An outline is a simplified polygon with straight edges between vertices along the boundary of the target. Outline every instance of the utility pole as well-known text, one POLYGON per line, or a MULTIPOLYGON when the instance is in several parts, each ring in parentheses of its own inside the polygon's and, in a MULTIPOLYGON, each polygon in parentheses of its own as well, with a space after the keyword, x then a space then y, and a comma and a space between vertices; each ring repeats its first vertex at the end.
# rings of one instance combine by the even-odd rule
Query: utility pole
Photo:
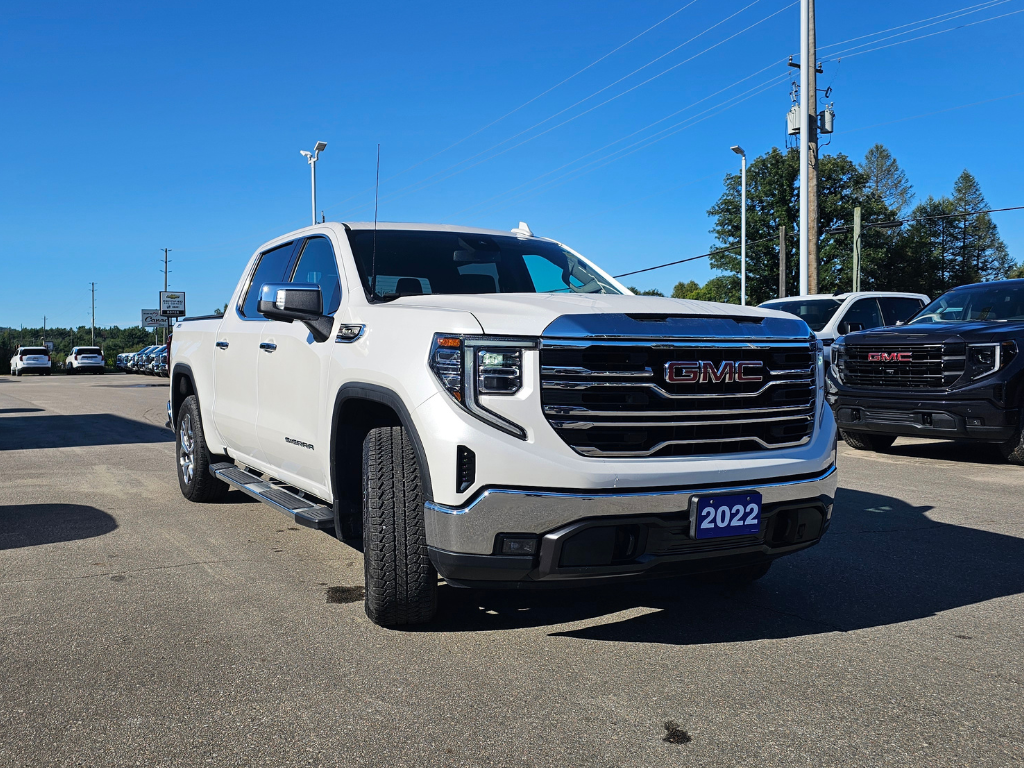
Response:
MULTIPOLYGON (((164 291, 168 291, 168 252, 173 249, 164 248, 164 291)), ((164 340, 166 343, 166 324, 164 330, 164 340)), ((155 339, 156 337, 156 330, 154 330, 155 339)), ((164 322, 167 322, 165 318, 164 322)))
POLYGON ((807 134, 809 122, 809 95, 816 98, 816 94, 809 94, 809 79, 810 70, 806 56, 809 49, 809 31, 808 27, 809 15, 808 0, 800 0, 800 91, 799 115, 800 123, 799 160, 799 287, 800 295, 807 295, 809 291, 808 263, 809 255, 808 198, 808 147, 807 134))
POLYGON ((806 137, 801 136, 801 145, 806 138, 807 154, 804 167, 807 173, 807 224, 808 258, 807 270, 808 278, 807 294, 818 294, 819 235, 818 147, 817 105, 816 72, 817 68, 816 49, 815 0, 807 0, 807 40, 806 55, 801 57, 801 68, 807 63, 807 89, 804 96, 810 101, 807 120, 801 127, 806 126, 806 137))
POLYGON ((327 143, 322 141, 317 141, 312 152, 306 151, 300 151, 300 154, 306 158, 311 170, 311 187, 312 209, 312 224, 317 225, 316 206, 316 184, 315 165, 318 159, 319 153, 326 149, 327 143))
POLYGON ((91 334, 91 345, 95 347, 95 282, 91 282, 92 304, 91 334))
POLYGON ((46 338, 45 340, 46 332, 46 317, 44 314, 43 319, 43 327, 42 342, 43 346, 45 346, 46 338))
POLYGON ((852 290, 856 292, 860 291, 861 251, 861 206, 854 207, 853 230, 853 256, 852 279, 852 290))
POLYGON ((741 164, 741 302, 741 306, 746 306, 746 187, 746 158, 744 150, 738 146, 732 146, 731 150, 742 157, 741 164))
POLYGON ((786 298, 786 231, 785 226, 779 225, 779 289, 778 298, 786 298))

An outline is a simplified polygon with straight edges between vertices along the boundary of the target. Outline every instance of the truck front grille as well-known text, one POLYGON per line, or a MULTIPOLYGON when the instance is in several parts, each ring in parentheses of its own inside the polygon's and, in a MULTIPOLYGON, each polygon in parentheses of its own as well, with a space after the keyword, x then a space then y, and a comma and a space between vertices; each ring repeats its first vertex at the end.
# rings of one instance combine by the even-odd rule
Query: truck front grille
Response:
POLYGON ((852 387, 899 389, 909 388, 940 389, 950 386, 964 373, 966 348, 963 343, 912 345, 871 345, 847 344, 841 371, 843 382, 852 387))
POLYGON ((801 445, 809 441, 813 429, 816 399, 815 368, 816 345, 812 342, 763 342, 719 344, 710 343, 542 340, 541 351, 542 408, 547 419, 558 435, 580 455, 600 457, 656 457, 706 455, 770 450, 801 445), (705 361, 718 372, 726 362, 755 361, 761 365, 752 367, 761 381, 703 381, 699 383, 674 383, 666 379, 666 364, 683 361, 705 361))

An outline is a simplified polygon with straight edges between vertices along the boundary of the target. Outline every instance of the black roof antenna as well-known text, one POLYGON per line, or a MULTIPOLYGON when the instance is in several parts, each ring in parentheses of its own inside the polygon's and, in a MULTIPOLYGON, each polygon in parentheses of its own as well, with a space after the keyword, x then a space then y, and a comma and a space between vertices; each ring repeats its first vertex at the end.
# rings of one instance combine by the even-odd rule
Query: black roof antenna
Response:
POLYGON ((373 243, 371 262, 371 301, 377 296, 376 289, 376 274, 375 261, 377 224, 378 208, 379 176, 380 146, 378 142, 377 149, 377 160, 375 190, 375 205, 374 220, 373 243))

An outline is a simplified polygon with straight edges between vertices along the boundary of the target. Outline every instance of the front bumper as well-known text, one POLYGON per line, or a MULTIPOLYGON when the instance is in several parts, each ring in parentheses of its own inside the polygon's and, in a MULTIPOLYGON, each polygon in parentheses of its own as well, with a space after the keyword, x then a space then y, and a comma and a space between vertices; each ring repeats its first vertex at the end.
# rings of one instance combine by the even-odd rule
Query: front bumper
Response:
POLYGON ((427 502, 426 526, 431 558, 441 575, 452 584, 467 586, 570 586, 713 570, 763 562, 816 544, 829 525, 837 484, 835 465, 823 473, 781 480, 673 490, 595 493, 550 492, 539 490, 487 489, 462 509, 427 502), (742 491, 756 491, 762 495, 762 529, 758 534, 713 540, 694 540, 689 535, 691 500, 700 495, 742 491), (540 541, 538 554, 521 556, 497 554, 498 535, 503 534, 538 534, 540 541), (616 558, 608 540, 624 530, 636 540, 624 557, 616 558))
POLYGON ((932 399, 899 399, 888 397, 853 395, 844 393, 829 397, 838 427, 849 432, 862 432, 901 436, 954 439, 971 439, 995 442, 1003 442, 1013 437, 1019 423, 1019 410, 1014 408, 1001 408, 988 400, 956 400, 939 397, 932 399))

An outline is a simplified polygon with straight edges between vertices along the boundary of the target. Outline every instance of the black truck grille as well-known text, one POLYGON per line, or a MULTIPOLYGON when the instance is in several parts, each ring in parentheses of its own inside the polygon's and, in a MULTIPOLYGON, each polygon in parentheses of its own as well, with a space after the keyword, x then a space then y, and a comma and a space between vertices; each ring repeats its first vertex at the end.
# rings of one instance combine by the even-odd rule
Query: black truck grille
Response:
POLYGON ((920 345, 870 345, 848 344, 841 365, 842 382, 852 387, 898 389, 941 389, 952 385, 964 373, 966 348, 963 343, 920 345))
POLYGON ((600 457, 653 457, 707 455, 769 450, 796 446, 808 442, 813 430, 816 399, 815 346, 813 342, 766 342, 725 344, 668 342, 575 341, 543 340, 541 348, 542 404, 545 416, 558 435, 580 455, 600 457), (698 383, 674 383, 666 379, 666 364, 679 361, 706 362, 717 374, 729 370, 729 363, 755 362, 744 369, 761 381, 702 381, 698 383))

